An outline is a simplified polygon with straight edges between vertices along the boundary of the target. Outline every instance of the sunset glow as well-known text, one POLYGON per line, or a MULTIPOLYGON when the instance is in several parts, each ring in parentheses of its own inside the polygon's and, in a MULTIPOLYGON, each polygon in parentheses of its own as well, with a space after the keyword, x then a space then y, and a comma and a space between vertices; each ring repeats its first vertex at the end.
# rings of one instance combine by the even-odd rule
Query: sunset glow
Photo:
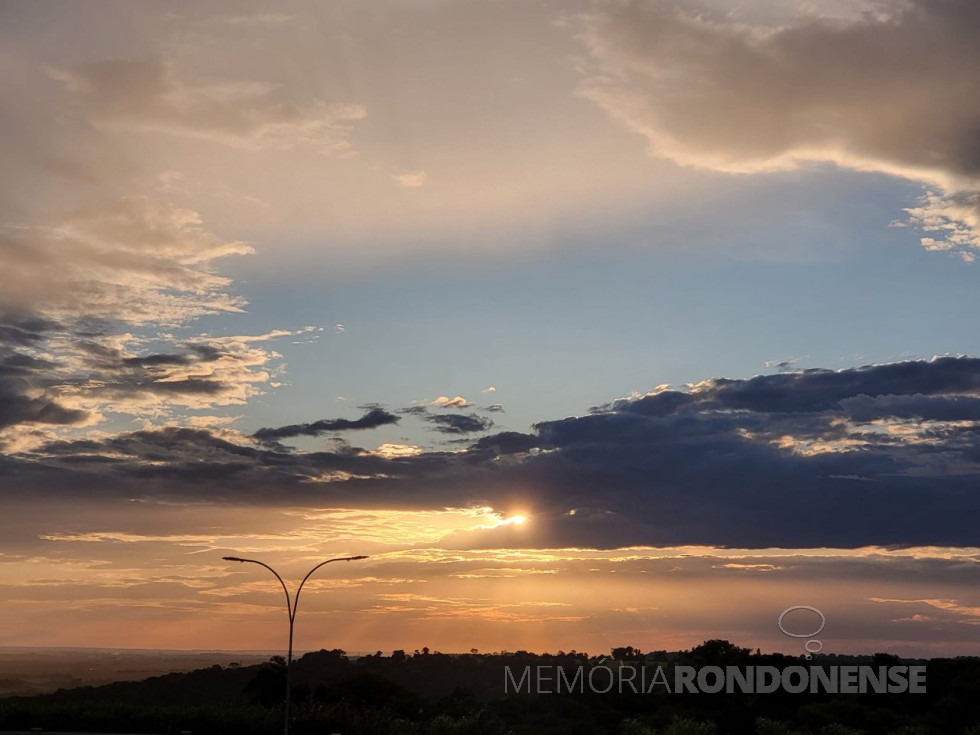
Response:
POLYGON ((720 637, 754 649, 796 652, 802 644, 776 625, 786 608, 811 605, 826 616, 823 652, 980 655, 980 275, 979 2, 576 0, 253 2, 38 2, 1 4, 0 47, 0 646, 282 650, 283 592, 267 569, 222 559, 246 556, 274 567, 292 585, 323 560, 369 557, 322 567, 308 580, 296 626, 296 650, 609 651, 614 645, 676 650, 720 637))

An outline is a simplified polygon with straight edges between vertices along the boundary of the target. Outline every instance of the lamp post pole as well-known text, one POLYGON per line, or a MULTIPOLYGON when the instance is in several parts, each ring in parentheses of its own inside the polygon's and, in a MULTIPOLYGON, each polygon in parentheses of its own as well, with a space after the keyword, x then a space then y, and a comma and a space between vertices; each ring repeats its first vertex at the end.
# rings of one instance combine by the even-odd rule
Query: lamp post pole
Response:
POLYGON ((293 597, 291 597, 287 587, 279 573, 266 563, 256 560, 231 556, 221 557, 227 561, 257 564, 269 570, 278 580, 285 594, 289 624, 289 631, 286 672, 286 692, 284 710, 284 735, 289 735, 291 682, 291 668, 293 649, 293 641, 294 627, 299 597, 304 585, 314 572, 328 563, 339 561, 354 561, 368 558, 366 555, 353 556, 329 559, 318 564, 309 571, 300 583, 293 597))

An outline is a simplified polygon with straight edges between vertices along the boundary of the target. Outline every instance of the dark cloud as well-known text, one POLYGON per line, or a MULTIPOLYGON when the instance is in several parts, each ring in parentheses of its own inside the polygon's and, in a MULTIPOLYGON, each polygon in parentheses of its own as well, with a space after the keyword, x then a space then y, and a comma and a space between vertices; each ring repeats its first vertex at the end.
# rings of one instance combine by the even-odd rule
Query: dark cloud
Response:
POLYGON ((838 371, 819 369, 759 376, 746 380, 717 379, 699 384, 693 392, 663 391, 635 400, 620 401, 603 408, 650 416, 666 416, 691 407, 704 411, 720 411, 743 410, 777 414, 822 411, 837 407, 844 399, 883 397, 891 398, 877 402, 883 411, 888 404, 897 406, 897 396, 943 396, 932 405, 961 406, 964 411, 968 403, 959 394, 980 396, 980 359, 946 357, 928 361, 910 361, 838 371))
MULTIPOLYGON (((479 504, 512 510, 516 502, 533 518, 526 528, 503 527, 455 539, 453 544, 610 547, 695 544, 755 547, 851 547, 871 545, 979 545, 980 480, 980 359, 941 358, 836 371, 812 370, 740 380, 718 379, 701 383, 686 392, 663 390, 651 395, 613 402, 587 415, 537 423, 532 433, 504 432, 479 438, 467 450, 388 456, 335 441, 319 452, 288 452, 274 445, 258 446, 236 433, 174 428, 79 441, 50 443, 26 456, 8 457, 0 467, 9 496, 37 498, 59 493, 84 494, 240 503, 415 509, 479 504)), ((485 429, 484 418, 455 413, 431 415, 450 433, 485 429)))
POLYGON ((9 361, 0 366, 0 429, 28 422, 37 424, 66 425, 81 423, 88 416, 85 411, 67 408, 55 401, 45 398, 30 398, 31 387, 27 381, 4 378, 1 373, 9 367, 9 361))
POLYGON ((362 417, 353 420, 345 419, 324 419, 311 423, 292 425, 276 428, 263 428, 255 432, 254 436, 257 440, 268 443, 299 436, 317 436, 324 433, 333 432, 373 429, 381 426, 399 423, 400 417, 378 407, 369 410, 362 417))
POLYGON ((493 425, 493 420, 481 417, 476 414, 428 414, 423 417, 429 423, 434 424, 435 431, 448 434, 461 434, 472 433, 489 430, 493 425))
POLYGON ((0 313, 0 430, 23 423, 55 425, 68 425, 82 422, 87 416, 86 412, 65 407, 44 392, 53 382, 47 375, 57 367, 56 363, 28 352, 45 341, 46 333, 58 327, 54 322, 30 316, 17 316, 0 313))
MULTIPOLYGON (((414 416, 424 421, 434 425, 434 430, 441 433, 460 435, 488 430, 494 426, 494 422, 488 418, 481 417, 474 413, 466 414, 458 413, 432 413, 425 405, 414 405, 399 410, 400 413, 414 416)), ((442 409, 453 408, 461 409, 468 404, 462 403, 458 404, 442 402, 437 406, 442 409)), ((499 404, 481 410, 492 412, 503 411, 499 404)))
POLYGON ((16 315, 0 312, 0 344, 6 348, 27 347, 35 345, 42 341, 47 333, 58 330, 60 326, 56 322, 33 315, 27 314, 16 315))
POLYGON ((485 451, 500 455, 525 453, 541 444, 541 440, 538 436, 514 432, 503 432, 484 437, 476 441, 472 446, 473 451, 485 451))
POLYGON ((252 338, 200 338, 194 342, 178 342, 171 345, 172 352, 134 354, 126 340, 139 341, 106 332, 81 331, 73 328, 51 333, 26 331, 23 327, 0 329, 0 352, 0 428, 39 424, 58 425, 77 424, 97 416, 100 410, 125 414, 158 413, 161 404, 197 408, 241 402, 254 393, 254 365, 260 365, 269 353, 254 347, 252 338), (53 350, 59 352, 58 360, 48 359, 53 350), (71 347, 61 346, 69 340, 71 347))
POLYGON ((844 414, 853 421, 868 422, 893 418, 920 421, 980 421, 980 398, 971 396, 963 396, 885 395, 871 396, 863 394, 842 399, 839 404, 844 414))

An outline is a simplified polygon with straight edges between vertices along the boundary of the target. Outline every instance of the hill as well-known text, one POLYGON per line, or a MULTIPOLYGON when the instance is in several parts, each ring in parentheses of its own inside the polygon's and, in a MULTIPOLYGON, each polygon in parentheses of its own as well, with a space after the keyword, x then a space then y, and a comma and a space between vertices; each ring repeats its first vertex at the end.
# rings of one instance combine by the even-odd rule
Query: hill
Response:
MULTIPOLYGON (((906 661, 884 654, 862 657, 817 656, 811 661, 776 654, 762 655, 723 641, 709 641, 688 651, 643 653, 631 647, 615 648, 610 656, 591 657, 583 653, 533 654, 528 652, 452 655, 424 650, 350 658, 341 650, 312 652, 294 662, 292 697, 295 733, 342 733, 346 735, 559 735, 980 735, 980 658, 965 658, 906 661), (908 670, 909 666, 924 667, 924 693, 830 693, 818 690, 712 694, 683 692, 664 685, 648 686, 658 669, 666 682, 674 682, 679 669, 730 668, 751 672, 768 667, 777 674, 812 666, 831 672, 835 667, 864 667, 867 672, 908 670)), ((138 681, 69 689, 35 697, 10 697, 0 700, 0 728, 114 732, 264 734, 280 731, 286 668, 280 656, 258 666, 212 666, 185 673, 173 673, 138 681)))

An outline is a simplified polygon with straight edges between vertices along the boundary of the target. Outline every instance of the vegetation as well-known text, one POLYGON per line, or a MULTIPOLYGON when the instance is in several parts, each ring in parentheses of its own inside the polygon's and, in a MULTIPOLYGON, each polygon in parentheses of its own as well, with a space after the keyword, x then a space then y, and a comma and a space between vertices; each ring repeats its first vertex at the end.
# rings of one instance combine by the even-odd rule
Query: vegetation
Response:
MULTIPOLYGON (((655 693, 567 691, 557 694, 504 693, 506 666, 518 675, 528 667, 563 667, 567 671, 597 667, 662 666, 668 671, 676 665, 799 666, 801 659, 779 655, 761 655, 716 639, 688 651, 644 653, 630 646, 613 649, 612 656, 599 658, 576 652, 552 654, 511 653, 447 655, 427 650, 350 658, 339 650, 310 653, 294 663, 292 692, 293 730, 297 735, 338 733, 354 735, 980 735, 980 658, 962 658, 912 662, 927 665, 928 683, 926 694, 705 694, 655 693)), ((140 681, 64 690, 49 695, 0 699, 0 730, 27 730, 33 727, 78 732, 202 733, 252 735, 280 732, 286 663, 279 656, 259 666, 222 668, 218 665, 184 674, 169 674, 140 681)), ((881 654, 871 657, 816 657, 812 663, 885 665, 907 663, 881 654)))

